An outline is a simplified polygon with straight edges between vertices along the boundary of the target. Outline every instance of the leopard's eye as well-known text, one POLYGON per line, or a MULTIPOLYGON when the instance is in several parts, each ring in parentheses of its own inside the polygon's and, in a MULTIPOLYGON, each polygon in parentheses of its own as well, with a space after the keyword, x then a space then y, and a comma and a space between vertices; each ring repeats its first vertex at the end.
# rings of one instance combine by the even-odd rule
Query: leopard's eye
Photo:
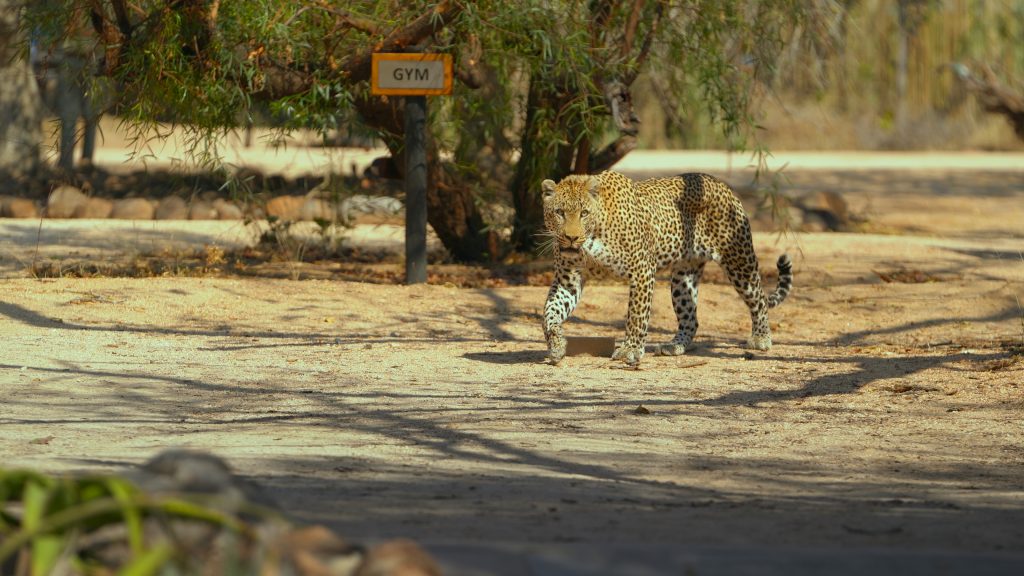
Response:
POLYGON ((581 217, 587 217, 589 214, 589 210, 584 209, 584 210, 581 211, 581 217))
POLYGON ((564 210, 560 208, 555 210, 555 214, 560 217, 564 217, 564 210))

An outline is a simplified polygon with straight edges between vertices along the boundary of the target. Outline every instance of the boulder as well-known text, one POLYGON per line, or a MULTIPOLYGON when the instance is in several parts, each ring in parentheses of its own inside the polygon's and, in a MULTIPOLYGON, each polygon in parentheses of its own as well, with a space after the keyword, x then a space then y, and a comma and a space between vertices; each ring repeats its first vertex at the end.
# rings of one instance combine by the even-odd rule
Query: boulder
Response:
POLYGON ((300 212, 300 219, 304 221, 311 221, 322 220, 332 222, 335 220, 335 211, 331 202, 322 198, 311 196, 307 196, 302 205, 300 212))
POLYGON ((82 219, 105 219, 109 217, 113 207, 113 203, 103 198, 90 197, 92 198, 87 198, 85 202, 78 205, 74 211, 72 217, 82 219))
MULTIPOLYGON (((360 216, 376 216, 382 218, 398 216, 404 212, 404 205, 398 199, 384 196, 372 196, 356 194, 342 200, 340 209, 341 213, 346 220, 351 220, 360 216)), ((493 221, 512 221, 512 210, 508 207, 507 214, 500 220, 493 221)), ((500 205, 492 205, 492 211, 496 212, 503 209, 500 205)))
POLYGON ((218 219, 218 213, 211 203, 204 200, 197 200, 192 202, 189 208, 188 215, 188 220, 213 220, 218 219))
POLYGON ((39 211, 35 203, 27 199, 4 196, 0 198, 0 217, 13 218, 35 218, 39 217, 39 211))
POLYGON ((147 199, 141 198, 128 198, 114 201, 112 209, 110 214, 110 218, 135 220, 151 220, 154 218, 155 208, 154 203, 147 199))
POLYGON ((46 216, 49 218, 73 218, 77 209, 88 201, 88 197, 78 188, 70 185, 62 185, 53 190, 48 197, 46 209, 46 216))
POLYGON ((266 213, 268 217, 275 217, 281 220, 290 221, 296 221, 301 219, 303 207, 307 198, 299 196, 278 196, 267 202, 266 209, 266 213))
POLYGON ((847 203, 840 193, 827 190, 823 190, 806 193, 795 198, 794 202, 804 213, 804 222, 809 231, 821 228, 825 230, 842 231, 850 229, 853 220, 847 203))
POLYGON ((183 220, 188 219, 189 212, 186 202, 181 198, 177 196, 168 196, 159 201, 154 214, 155 219, 162 220, 183 220))
POLYGON ((223 220, 239 220, 243 219, 243 213, 241 209, 232 202, 222 199, 215 199, 212 204, 218 215, 218 219, 223 220))

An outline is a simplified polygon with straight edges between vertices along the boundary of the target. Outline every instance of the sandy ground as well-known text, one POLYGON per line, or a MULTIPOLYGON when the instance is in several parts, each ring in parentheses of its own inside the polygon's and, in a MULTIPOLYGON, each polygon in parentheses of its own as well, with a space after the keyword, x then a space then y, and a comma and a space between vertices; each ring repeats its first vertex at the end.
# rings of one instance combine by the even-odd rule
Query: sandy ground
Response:
MULTIPOLYGON (((324 523, 358 539, 408 536, 436 545, 650 546, 788 550, 904 551, 1024 556, 1024 171, 915 171, 856 172, 834 169, 792 172, 791 186, 839 190, 855 210, 868 216, 871 234, 758 235, 756 241, 764 269, 784 250, 796 256, 796 284, 788 302, 771 313, 775 346, 763 354, 742 349, 750 321, 739 298, 711 267, 700 297, 698 347, 682 358, 646 357, 637 371, 601 358, 572 356, 556 367, 547 364, 538 319, 547 288, 534 286, 485 289, 247 278, 30 279, 19 264, 32 259, 38 223, 0 222, 0 387, 0 450, 6 466, 30 466, 52 471, 122 469, 171 446, 204 449, 225 457, 302 521, 324 523)), ((619 336, 623 328, 625 286, 604 282, 588 287, 568 335, 619 336)), ((657 286, 651 341, 669 339, 674 324, 666 281, 657 286)), ((52 224, 55 236, 69 249, 88 235, 52 224)), ((109 257, 117 247, 95 238, 76 249, 109 257)), ((209 243, 209 232, 197 228, 192 243, 209 243)))

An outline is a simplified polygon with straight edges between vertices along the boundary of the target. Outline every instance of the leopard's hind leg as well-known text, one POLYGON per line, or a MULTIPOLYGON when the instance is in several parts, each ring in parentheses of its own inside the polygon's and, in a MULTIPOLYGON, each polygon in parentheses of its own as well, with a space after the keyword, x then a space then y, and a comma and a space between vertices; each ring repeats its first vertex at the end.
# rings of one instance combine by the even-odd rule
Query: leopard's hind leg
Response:
POLYGON ((752 243, 748 239, 749 245, 746 249, 734 251, 728 254, 724 254, 721 263, 731 283, 746 304, 750 312, 752 324, 752 329, 748 344, 749 349, 766 350, 771 349, 772 341, 767 313, 768 309, 768 302, 762 286, 760 273, 756 256, 753 250, 752 243))
POLYGON ((671 278, 671 289, 673 306, 678 322, 678 331, 671 341, 657 346, 656 353, 660 355, 682 355, 691 344, 698 328, 697 307, 699 284, 706 263, 702 261, 683 261, 676 265, 671 278))

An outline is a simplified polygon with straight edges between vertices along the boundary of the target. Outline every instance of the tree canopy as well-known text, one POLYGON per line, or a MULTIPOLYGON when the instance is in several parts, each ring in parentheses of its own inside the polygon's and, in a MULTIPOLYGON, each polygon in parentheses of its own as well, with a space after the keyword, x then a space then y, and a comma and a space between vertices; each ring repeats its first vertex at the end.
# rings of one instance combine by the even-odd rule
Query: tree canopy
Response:
POLYGON ((827 37, 829 20, 839 9, 834 3, 793 0, 629 0, 417 1, 259 0, 222 3, 218 0, 50 0, 30 5, 26 24, 39 36, 55 39, 88 32, 97 46, 99 72, 117 82, 122 118, 141 130, 169 117, 191 129, 197 143, 249 121, 256 102, 268 105, 285 129, 308 128, 327 134, 342 126, 358 126, 381 137, 396 158, 402 155, 402 98, 373 97, 368 91, 372 52, 433 51, 454 55, 457 79, 453 97, 431 100, 431 140, 428 144, 428 220, 451 253, 463 261, 497 258, 511 249, 531 250, 541 220, 537 185, 541 179, 608 169, 636 146, 640 125, 632 106, 631 88, 640 73, 655 75, 668 94, 678 94, 678 107, 701 101, 726 134, 740 145, 756 122, 750 105, 755 83, 771 75, 777 56, 797 23, 811 20, 821 25, 809 27, 827 37), (516 210, 512 238, 504 237, 485 217, 480 204, 497 199, 511 202, 516 210))

